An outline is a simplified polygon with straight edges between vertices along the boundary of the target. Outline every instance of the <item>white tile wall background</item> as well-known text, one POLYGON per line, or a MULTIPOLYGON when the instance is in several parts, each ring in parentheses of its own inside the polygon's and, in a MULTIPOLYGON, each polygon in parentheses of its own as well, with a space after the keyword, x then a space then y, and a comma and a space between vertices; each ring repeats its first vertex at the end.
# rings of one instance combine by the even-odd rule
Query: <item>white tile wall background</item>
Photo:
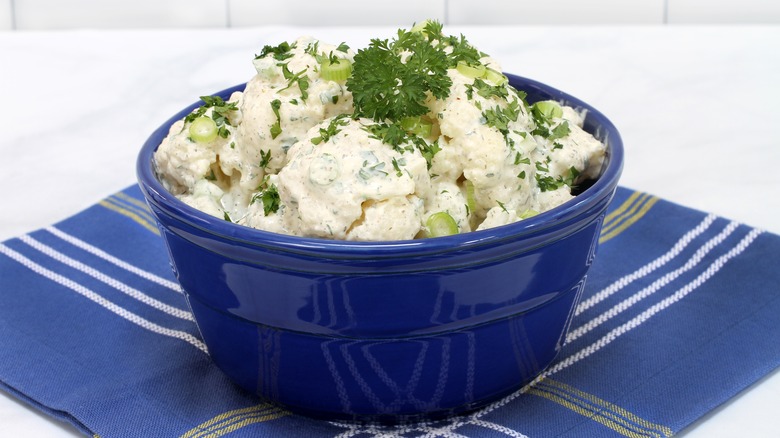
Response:
POLYGON ((434 18, 446 24, 561 24, 713 24, 780 23, 780 0, 473 0, 341 0, 337 2, 318 0, 19 0, 0 0, 0 31, 89 28, 235 27, 288 24, 299 25, 382 25, 405 26, 426 18, 434 18))
POLYGON ((224 27, 227 21, 227 0, 59 0, 10 0, 13 7, 15 29, 22 30, 60 29, 71 28, 139 28, 162 27, 224 27))
POLYGON ((702 0, 668 0, 668 22, 672 24, 697 23, 741 23, 774 24, 780 23, 780 1, 774 0, 742 0, 724 1, 702 0))
POLYGON ((466 25, 471 24, 487 25, 492 24, 640 24, 660 24, 664 22, 665 0, 548 0, 544 1, 534 0, 448 0, 448 24, 466 25))
POLYGON ((0 0, 0 31, 9 30, 13 29, 13 21, 12 0, 0 0))
POLYGON ((314 25, 382 25, 405 26, 428 18, 445 22, 445 12, 447 0, 388 0, 384 1, 368 0, 288 0, 284 1, 228 0, 230 25, 234 27, 281 24, 314 25))

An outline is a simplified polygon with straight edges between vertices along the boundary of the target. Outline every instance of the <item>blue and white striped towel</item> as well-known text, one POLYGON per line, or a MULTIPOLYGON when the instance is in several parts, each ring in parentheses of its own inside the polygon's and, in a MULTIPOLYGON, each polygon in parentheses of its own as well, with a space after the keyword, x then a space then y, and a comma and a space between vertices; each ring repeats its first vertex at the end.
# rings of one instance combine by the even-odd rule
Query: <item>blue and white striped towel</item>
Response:
POLYGON ((0 244, 0 387, 45 413, 71 423, 86 434, 100 437, 231 436, 429 437, 671 436, 780 365, 780 236, 677 205, 620 187, 604 224, 600 249, 566 344, 557 361, 536 382, 476 413, 439 422, 388 429, 306 419, 266 404, 232 385, 210 361, 169 266, 165 249, 137 187, 131 187, 64 221, 0 244))

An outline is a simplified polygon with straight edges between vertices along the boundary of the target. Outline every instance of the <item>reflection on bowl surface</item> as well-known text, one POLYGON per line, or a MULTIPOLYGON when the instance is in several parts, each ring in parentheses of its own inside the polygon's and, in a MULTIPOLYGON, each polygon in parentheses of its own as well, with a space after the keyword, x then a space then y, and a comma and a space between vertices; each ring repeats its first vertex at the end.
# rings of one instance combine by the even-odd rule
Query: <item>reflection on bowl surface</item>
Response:
MULTIPOLYGON (((601 224, 622 170, 623 148, 619 134, 610 121, 584 102, 543 84, 507 74, 513 87, 528 93, 528 102, 553 99, 587 111, 585 129, 608 145, 608 156, 599 179, 574 199, 547 212, 503 227, 439 238, 396 242, 347 242, 279 235, 236 225, 191 208, 166 191, 155 176, 152 155, 172 124, 198 105, 186 108, 152 134, 137 159, 139 183, 159 224, 175 270, 213 361, 238 385, 292 411, 321 418, 384 421, 393 422, 435 418, 473 410, 521 388, 545 369, 560 350, 595 254, 601 224)), ((217 94, 226 97, 242 85, 217 94)))

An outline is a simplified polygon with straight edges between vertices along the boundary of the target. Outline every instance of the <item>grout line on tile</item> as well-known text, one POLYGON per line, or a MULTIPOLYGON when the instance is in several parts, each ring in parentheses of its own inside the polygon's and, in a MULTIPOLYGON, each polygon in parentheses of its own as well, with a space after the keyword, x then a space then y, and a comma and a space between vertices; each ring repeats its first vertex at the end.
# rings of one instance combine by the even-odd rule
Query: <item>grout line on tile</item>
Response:
POLYGON ((10 6, 9 4, 10 10, 11 30, 17 30, 16 16, 15 1, 16 0, 10 0, 10 6))
POLYGON ((664 5, 663 10, 663 24, 668 26, 669 22, 668 17, 669 11, 669 0, 664 0, 663 5, 664 5))

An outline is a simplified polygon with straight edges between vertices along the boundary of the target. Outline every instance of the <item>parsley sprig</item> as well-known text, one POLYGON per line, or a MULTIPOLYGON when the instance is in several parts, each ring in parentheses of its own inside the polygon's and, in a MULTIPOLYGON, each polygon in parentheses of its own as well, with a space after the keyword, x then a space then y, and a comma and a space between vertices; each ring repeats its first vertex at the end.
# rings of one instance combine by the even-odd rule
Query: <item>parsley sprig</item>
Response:
POLYGON ((352 92, 356 115, 380 121, 388 119, 394 121, 407 117, 420 116, 428 112, 425 102, 429 93, 439 100, 448 96, 452 82, 447 73, 449 59, 442 47, 431 42, 427 33, 399 30, 397 38, 393 40, 372 39, 367 48, 359 50, 354 58, 353 73, 346 83, 347 89, 352 92))
MULTIPOLYGON (((441 23, 430 21, 410 31, 400 29, 394 39, 373 39, 367 48, 359 50, 355 56, 351 75, 346 82, 347 89, 352 93, 355 110, 354 118, 363 117, 373 119, 376 123, 365 128, 376 138, 392 146, 400 152, 418 149, 431 169, 433 157, 441 148, 436 141, 430 142, 418 135, 403 128, 402 123, 403 119, 418 118, 430 112, 425 102, 430 98, 443 99, 449 96, 452 82, 446 71, 456 66, 459 61, 478 63, 483 54, 472 47, 464 37, 450 37, 443 35, 441 23)), ((501 91, 485 89, 480 92, 501 94, 501 91)))

